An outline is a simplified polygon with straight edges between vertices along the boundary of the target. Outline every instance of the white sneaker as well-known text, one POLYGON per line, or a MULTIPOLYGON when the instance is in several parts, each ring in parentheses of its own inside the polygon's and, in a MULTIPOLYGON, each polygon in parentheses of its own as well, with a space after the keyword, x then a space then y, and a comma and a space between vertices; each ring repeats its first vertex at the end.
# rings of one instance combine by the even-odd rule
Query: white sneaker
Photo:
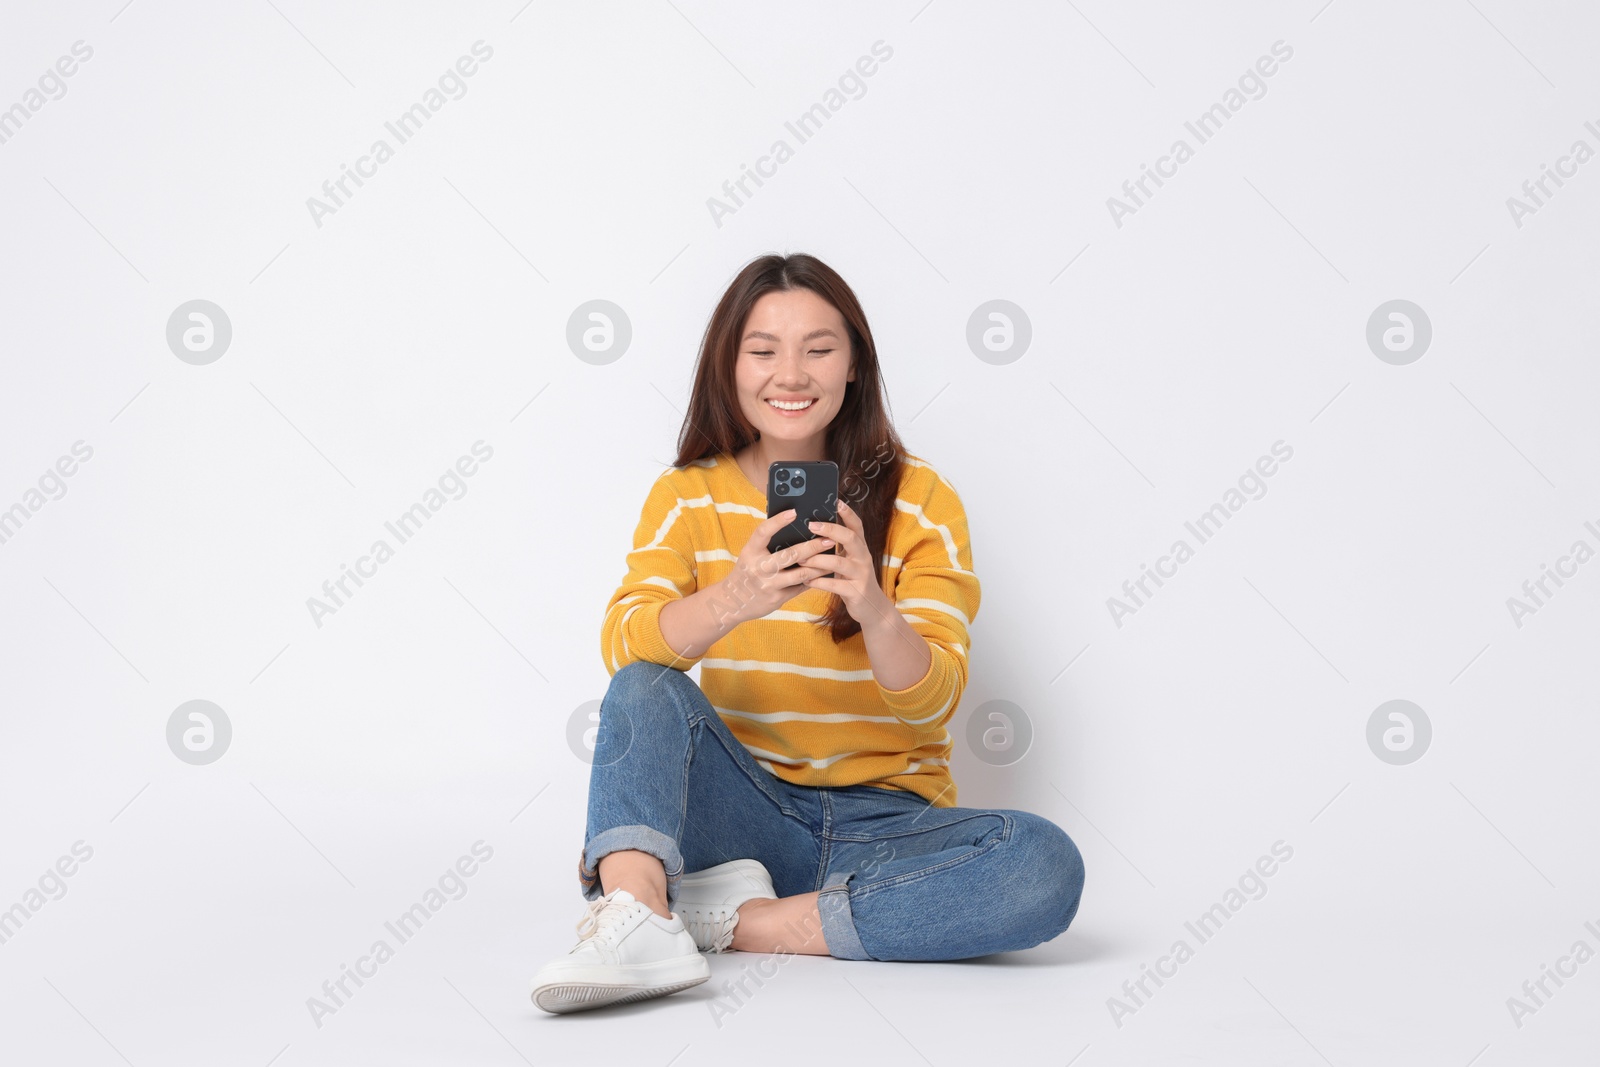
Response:
POLYGON ((544 965, 533 978, 531 996, 535 1004, 548 1012, 563 1013, 664 996, 708 981, 711 970, 677 913, 665 920, 621 887, 589 903, 586 913, 576 926, 581 939, 567 954, 544 965))
POLYGON ((680 882, 676 914, 680 916, 699 949, 704 952, 719 953, 729 950, 739 917, 738 908, 751 899, 778 899, 769 872, 759 861, 752 859, 736 859, 700 871, 683 875, 680 882))

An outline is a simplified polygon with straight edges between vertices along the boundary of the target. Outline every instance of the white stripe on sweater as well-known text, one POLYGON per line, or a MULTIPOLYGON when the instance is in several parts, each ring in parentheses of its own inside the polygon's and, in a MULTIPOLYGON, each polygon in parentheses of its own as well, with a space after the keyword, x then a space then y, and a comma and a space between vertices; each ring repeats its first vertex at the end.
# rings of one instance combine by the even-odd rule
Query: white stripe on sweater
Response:
POLYGON ((793 759, 788 758, 780 754, 746 744, 743 746, 754 756, 792 766, 798 766, 803 763, 808 764, 814 768, 825 768, 842 759, 863 754, 861 751, 849 751, 823 758, 810 758, 800 757, 793 759))
POLYGON ((903 598, 896 601, 896 609, 911 608, 925 608, 945 613, 959 620, 965 626, 970 626, 970 621, 964 612, 952 605, 935 599, 927 598, 903 598))
POLYGON ((778 609, 761 618, 765 620, 796 621, 813 623, 821 619, 822 615, 806 612, 778 609))
POLYGON ((798 674, 807 677, 828 679, 849 682, 874 680, 875 676, 870 668, 851 671, 774 661, 752 660, 737 660, 721 658, 708 658, 701 661, 702 670, 717 669, 798 674))
MULTIPOLYGON (((875 753, 864 750, 851 751, 820 758, 796 757, 792 758, 741 742, 763 767, 771 771, 773 762, 794 766, 804 763, 816 768, 825 768, 842 759, 858 755, 897 755, 893 753, 875 753)), ((936 757, 929 757, 912 761, 908 769, 891 776, 908 773, 913 773, 922 766, 949 766, 948 760, 936 757)), ((948 744, 948 733, 944 741, 948 744)))
MULTIPOLYGON (((695 505, 678 497, 675 506, 668 511, 651 541, 635 550, 637 552, 663 547, 665 538, 684 507, 695 505)), ((703 499, 710 500, 709 495, 703 499)))
POLYGON ((945 525, 934 523, 926 517, 921 506, 896 498, 895 503, 896 509, 912 515, 922 527, 937 531, 944 543, 951 564, 950 569, 962 574, 974 574, 960 566, 958 549, 949 530, 945 525))
POLYGON ((924 766, 940 766, 949 767, 948 761, 943 759, 934 758, 929 759, 913 761, 907 769, 903 771, 895 773, 889 777, 918 773, 924 766))
MULTIPOLYGON (((925 626, 937 625, 924 616, 905 612, 901 612, 902 617, 912 624, 913 630, 931 641, 935 640, 915 629, 917 624, 925 626)), ((967 649, 965 644, 958 642, 952 642, 949 647, 964 658, 967 654, 967 649)))
POLYGON ((650 543, 633 550, 639 552, 665 547, 665 538, 684 508, 713 506, 717 512, 728 513, 745 513, 764 521, 768 516, 758 509, 748 505, 738 503, 714 501, 709 493, 701 497, 689 499, 677 497, 675 506, 668 511, 650 543))
POLYGON ((832 713, 816 714, 799 711, 783 711, 760 713, 740 710, 713 705, 716 711, 723 715, 760 722, 771 723, 790 721, 802 721, 822 723, 857 722, 869 722, 899 725, 901 720, 894 716, 856 714, 850 713, 832 713))
MULTIPOLYGON (((750 515, 764 522, 769 516, 761 510, 749 505, 731 502, 716 502, 714 506, 717 512, 728 513, 741 513, 750 515)), ((705 506, 712 498, 708 495, 690 502, 691 506, 705 506)))
MULTIPOLYGON (((925 760, 913 761, 906 770, 889 775, 891 777, 919 773, 923 766, 949 766, 948 760, 939 759, 925 760)), ((777 769, 771 761, 759 758, 755 760, 763 769, 777 777, 777 769)))

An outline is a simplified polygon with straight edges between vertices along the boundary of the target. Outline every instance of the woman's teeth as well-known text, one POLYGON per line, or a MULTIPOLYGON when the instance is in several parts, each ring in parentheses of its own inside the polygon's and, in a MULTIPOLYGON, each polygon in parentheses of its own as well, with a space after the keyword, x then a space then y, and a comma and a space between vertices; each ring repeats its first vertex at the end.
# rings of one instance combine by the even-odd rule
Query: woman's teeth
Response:
POLYGON ((814 403, 814 399, 800 402, 788 402, 784 401, 768 400, 767 403, 782 410, 789 411, 798 411, 806 409, 814 403))

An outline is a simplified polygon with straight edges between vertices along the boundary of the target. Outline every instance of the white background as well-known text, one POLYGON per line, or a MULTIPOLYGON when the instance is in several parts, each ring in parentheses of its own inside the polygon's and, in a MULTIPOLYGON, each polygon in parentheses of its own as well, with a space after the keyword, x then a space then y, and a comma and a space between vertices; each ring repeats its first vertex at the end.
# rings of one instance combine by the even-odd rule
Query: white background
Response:
POLYGON ((94 853, 0 950, 0 1058, 22 1064, 586 1063, 615 1040, 644 1062, 971 1062, 1000 1049, 1048 1063, 1577 1064, 1595 1057, 1599 960, 1516 1026, 1505 1002, 1599 923, 1595 767, 1600 563, 1590 562, 1519 628, 1505 602, 1600 521, 1595 405, 1600 162, 1589 162, 1519 228, 1505 202, 1600 122, 1593 9, 1576 3, 969 4, 491 3, 9 4, 0 36, 0 107, 12 106, 80 39, 94 54, 0 149, 0 509, 14 505, 80 439, 94 454, 0 549, 3 626, 0 907, 11 907, 80 839, 94 853), (714 955, 711 983, 659 1001, 558 1019, 529 1003, 527 978, 574 941, 588 768, 566 742, 574 711, 605 692, 598 629, 650 482, 672 458, 698 342, 715 301, 744 262, 767 251, 815 253, 844 274, 868 310, 899 431, 962 492, 983 592, 953 764, 961 805, 1034 810, 1061 824, 1084 850, 1088 884, 1071 930, 1031 951, 935 965, 794 959, 721 1026, 709 1009, 724 982, 761 957, 714 955), (1115 625, 1105 603, 1281 439, 1294 456, 1137 614, 1115 625), (480 839, 494 857, 321 1028, 306 1003, 480 839), (494 457, 335 614, 315 625, 306 604, 481 439, 494 457), (320 228, 305 205, 480 39, 494 56, 320 228), (1281 39, 1294 55, 1137 213, 1115 226, 1106 204, 1281 39), (1108 1004, 1280 839, 1294 858, 1120 1026, 1108 1004), (854 98, 719 227, 706 205, 881 40, 894 51, 854 98), (1417 702, 1434 727, 1425 756, 1394 767, 1367 748, 1368 716, 1397 697, 1417 702), (167 748, 167 719, 193 698, 221 705, 234 732, 222 759, 192 767, 167 748), (1393 298, 1424 308, 1434 339, 1416 363, 1389 365, 1366 345, 1367 317, 1393 298), (213 300, 232 320, 232 346, 205 367, 179 361, 164 338, 174 308, 213 300), (1001 698, 1024 709, 1034 740, 1019 762, 993 767, 964 743, 975 708, 1001 698), (567 317, 594 298, 622 306, 634 333, 622 357, 596 367, 567 347, 567 317), (967 347, 967 317, 993 298, 1021 306, 1034 336, 1020 359, 994 366, 967 347))

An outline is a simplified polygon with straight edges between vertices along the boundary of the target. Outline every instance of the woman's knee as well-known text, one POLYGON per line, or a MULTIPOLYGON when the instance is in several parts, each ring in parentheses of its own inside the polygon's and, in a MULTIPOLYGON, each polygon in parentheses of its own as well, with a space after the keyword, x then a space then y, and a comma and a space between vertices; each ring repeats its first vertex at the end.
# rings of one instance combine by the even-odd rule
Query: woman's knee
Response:
POLYGON ((695 696, 703 696, 695 682, 684 672, 664 665, 642 661, 634 661, 618 669, 613 675, 602 703, 602 717, 613 708, 623 709, 630 716, 639 710, 654 715, 679 711, 686 712, 696 706, 695 696))
POLYGON ((1023 876, 1033 887, 1030 895, 1036 894, 1040 909, 1039 920, 1048 940, 1066 931, 1077 914, 1085 878, 1084 860, 1076 844, 1064 830, 1048 819, 1031 813, 1012 812, 1016 825, 1015 830, 1028 873, 1023 876))
POLYGON ((601 704, 599 730, 596 740, 596 761, 605 761, 612 764, 640 744, 653 748, 664 746, 675 748, 686 743, 700 717, 716 718, 709 703, 695 681, 684 672, 659 664, 637 661, 626 665, 615 672, 601 704))
POLYGON ((672 672, 687 677, 684 673, 664 665, 640 660, 635 660, 624 665, 612 675, 611 686, 616 687, 630 687, 636 684, 651 685, 657 682, 664 672, 672 672))

